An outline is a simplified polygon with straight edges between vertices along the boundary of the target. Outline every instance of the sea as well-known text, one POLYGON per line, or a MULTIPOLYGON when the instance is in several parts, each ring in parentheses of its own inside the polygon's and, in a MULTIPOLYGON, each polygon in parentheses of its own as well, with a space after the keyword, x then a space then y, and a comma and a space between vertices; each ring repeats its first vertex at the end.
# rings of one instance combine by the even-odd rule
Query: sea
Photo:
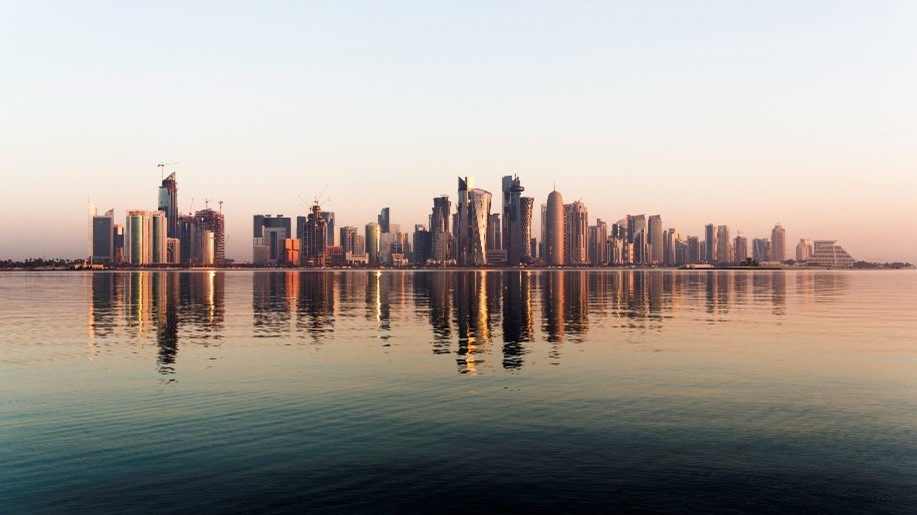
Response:
POLYGON ((592 270, 482 271, 132 271, 0 272, 0 512, 11 513, 562 512, 917 512, 917 271, 749 270, 592 270))

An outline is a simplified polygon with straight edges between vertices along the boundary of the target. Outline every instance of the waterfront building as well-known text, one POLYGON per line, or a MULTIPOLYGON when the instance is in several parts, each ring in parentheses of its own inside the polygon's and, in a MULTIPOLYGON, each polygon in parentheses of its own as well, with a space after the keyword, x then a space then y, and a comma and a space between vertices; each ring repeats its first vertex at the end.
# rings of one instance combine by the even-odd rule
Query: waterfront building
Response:
POLYGON ((491 203, 491 194, 485 190, 476 187, 469 192, 469 244, 470 246, 466 255, 465 263, 477 266, 482 266, 487 264, 486 254, 487 244, 487 226, 489 218, 491 203))
POLYGON ((303 228, 303 235, 300 252, 302 264, 306 266, 315 267, 325 267, 326 250, 328 246, 328 234, 329 228, 324 218, 318 203, 314 203, 303 228))
POLYGON ((167 226, 166 237, 171 238, 179 238, 180 222, 180 217, 177 196, 177 187, 176 174, 173 172, 163 180, 159 188, 158 205, 158 210, 163 212, 166 218, 167 226))
POLYGON ((773 261, 781 262, 786 261, 786 251, 785 230, 779 222, 772 230, 771 235, 771 256, 773 261))
POLYGON ((766 238, 755 238, 752 242, 752 257, 754 261, 761 263, 771 261, 771 248, 770 241, 766 238))
POLYGON ((431 259, 433 242, 432 234, 423 224, 416 224, 413 235, 412 246, 412 253, 411 262, 416 265, 422 265, 431 259))
POLYGON ((682 256, 680 260, 678 257, 680 240, 680 235, 677 228, 668 228, 663 235, 663 259, 662 263, 666 266, 673 266, 684 262, 684 250, 681 251, 682 256))
POLYGON ((383 207, 380 213, 377 217, 380 233, 381 234, 389 233, 391 229, 390 222, 390 207, 383 207))
POLYGON ((202 245, 206 246, 211 244, 208 239, 211 237, 204 233, 212 232, 212 260, 205 259, 203 263, 206 266, 223 266, 225 263, 225 222, 222 213, 208 208, 202 210, 196 211, 194 216, 198 221, 204 237, 202 241, 202 245))
POLYGON ((543 237, 545 264, 549 266, 558 266, 564 264, 564 243, 565 239, 564 214, 564 206, 562 196, 558 191, 554 190, 549 194, 547 204, 544 210, 543 237))
POLYGON ((697 264, 702 262, 701 247, 699 238, 696 236, 689 236, 687 239, 685 263, 690 264, 697 264))
POLYGON ((371 222, 366 224, 365 229, 365 250, 368 257, 368 263, 372 266, 379 266, 381 263, 380 259, 381 241, 381 229, 379 224, 371 222))
POLYGON ((588 238, 588 210, 582 201, 578 200, 572 203, 564 205, 564 264, 581 265, 588 262, 587 242, 588 238))
POLYGON ((503 249, 501 222, 500 213, 493 213, 488 216, 486 244, 486 251, 499 250, 503 249))
POLYGON ((165 212, 159 211, 155 211, 150 213, 151 227, 151 263, 156 264, 164 264, 168 262, 167 255, 167 241, 168 223, 165 212))
POLYGON ((357 228, 352 226, 344 226, 339 229, 340 235, 340 245, 342 248, 345 255, 354 253, 355 242, 355 238, 357 235, 357 228))
POLYGON ((648 217, 647 222, 647 237, 649 260, 649 264, 656 265, 663 264, 665 255, 664 232, 662 224, 661 216, 657 214, 648 217))
POLYGON ((748 257, 748 242, 746 237, 741 235, 737 235, 734 240, 734 262, 741 263, 745 261, 748 257))
MULTIPOLYGON (((291 218, 279 214, 275 216, 267 215, 253 215, 253 263, 257 266, 274 266, 286 262, 285 240, 293 238, 291 230, 291 218)), ((301 227, 297 218, 297 233, 301 236, 306 223, 303 219, 301 227)))
POLYGON ((796 261, 800 262, 804 262, 809 259, 813 252, 813 246, 811 240, 804 239, 800 239, 796 247, 796 261))
POLYGON ((439 263, 444 263, 450 259, 452 255, 452 235, 450 231, 451 204, 447 195, 441 195, 433 199, 433 208, 430 216, 429 229, 432 240, 432 246, 430 259, 434 262, 439 263))
POLYGON ((114 209, 108 211, 102 216, 92 216, 91 221, 92 232, 91 235, 91 251, 90 256, 93 263, 113 264, 115 255, 114 248, 114 209))
POLYGON ((707 224, 705 227, 704 254, 705 258, 703 259, 708 263, 716 263, 717 250, 718 246, 716 226, 713 224, 707 224))
POLYGON ((127 262, 132 265, 146 265, 151 263, 152 257, 151 241, 152 237, 151 224, 149 212, 144 210, 127 210, 126 215, 125 255, 127 262))
POLYGON ((591 264, 596 266, 608 264, 607 254, 608 224, 601 219, 597 219, 595 227, 590 225, 588 235, 588 259, 591 264))
POLYGON ((532 208, 534 204, 534 199, 520 196, 525 191, 518 177, 504 176, 503 181, 504 207, 503 230, 504 237, 503 247, 506 251, 506 260, 509 265, 513 266, 531 261, 533 256, 530 249, 532 208))
POLYGON ((113 264, 122 264, 125 260, 125 226, 120 224, 115 224, 113 228, 113 264))
POLYGON ((726 264, 732 262, 733 254, 731 247, 730 229, 728 225, 720 225, 717 227, 716 238, 716 250, 715 259, 717 263, 726 264))
POLYGON ((810 265, 821 266, 833 268, 850 268, 854 266, 855 260, 839 245, 837 245, 835 240, 815 240, 813 247, 813 251, 807 262, 810 265))
POLYGON ((326 248, 327 248, 339 245, 336 240, 337 236, 336 229, 336 217, 334 212, 326 211, 322 211, 321 214, 322 218, 325 222, 327 230, 327 243, 326 248))

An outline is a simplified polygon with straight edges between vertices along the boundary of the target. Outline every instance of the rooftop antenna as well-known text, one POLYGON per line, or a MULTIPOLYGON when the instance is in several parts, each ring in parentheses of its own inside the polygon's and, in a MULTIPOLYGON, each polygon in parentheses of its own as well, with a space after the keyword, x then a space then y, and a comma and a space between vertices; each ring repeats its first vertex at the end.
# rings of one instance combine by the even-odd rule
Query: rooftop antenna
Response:
POLYGON ((221 200, 218 201, 219 207, 219 211, 221 215, 222 213, 222 206, 224 202, 221 200))

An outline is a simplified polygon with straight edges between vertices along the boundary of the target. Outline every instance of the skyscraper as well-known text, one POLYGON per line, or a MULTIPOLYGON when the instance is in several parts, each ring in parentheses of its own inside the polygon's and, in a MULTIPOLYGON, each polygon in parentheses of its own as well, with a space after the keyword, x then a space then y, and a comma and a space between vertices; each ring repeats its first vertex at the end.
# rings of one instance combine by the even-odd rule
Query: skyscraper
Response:
POLYGON ((379 224, 371 222, 365 225, 365 245, 366 253, 369 258, 369 264, 372 266, 379 266, 381 263, 380 259, 381 241, 381 232, 379 224))
POLYGON ((771 235, 771 248, 772 260, 775 261, 782 262, 786 260, 786 251, 785 230, 779 222, 772 230, 771 235))
POLYGON ((470 207, 469 190, 473 189, 473 177, 469 177, 463 178, 459 177, 458 181, 456 211, 456 218, 452 228, 455 235, 455 256, 459 265, 466 265, 469 253, 470 207))
POLYGON ((487 228, 491 204, 491 194, 484 189, 474 188, 469 193, 469 223, 470 221, 469 248, 465 260, 465 264, 470 264, 476 266, 482 266, 487 264, 486 254, 487 242, 487 228))
POLYGON ((564 264, 564 207, 562 195, 554 189, 548 196, 545 215, 544 230, 544 243, 545 263, 550 266, 559 266, 564 264))
POLYGON ((608 226, 602 219, 597 219, 596 226, 589 226, 588 243, 588 259, 591 264, 596 266, 608 264, 607 254, 608 226))
POLYGON ((150 241, 152 237, 149 213, 144 210, 128 210, 126 214, 125 255, 127 262, 132 265, 145 265, 150 263, 152 259, 152 251, 150 241))
POLYGON ((328 227, 322 215, 321 209, 317 201, 313 205, 303 230, 303 237, 301 247, 302 264, 306 266, 317 267, 323 267, 325 264, 325 255, 328 244, 328 227))
POLYGON ((345 255, 349 254, 354 255, 355 253, 355 243, 354 239, 357 234, 357 228, 352 226, 345 226, 340 228, 340 241, 342 249, 345 255))
POLYGON ((771 248, 770 241, 766 238, 755 238, 752 242, 752 259, 760 263, 770 261, 771 261, 771 248))
POLYGON ((746 237, 741 235, 736 235, 734 242, 734 262, 741 263, 748 258, 748 241, 746 237))
MULTIPOLYGON (((277 265, 285 261, 285 240, 293 237, 291 229, 291 218, 278 214, 277 216, 265 215, 253 215, 253 263, 260 266, 269 265, 277 265)), ((297 217, 297 236, 302 234, 306 223, 303 217, 297 217)))
POLYGON ((180 220, 177 197, 177 184, 175 172, 173 172, 163 180, 159 189, 159 196, 158 209, 165 213, 167 224, 167 232, 166 237, 171 238, 179 238, 180 220))
POLYGON ((813 252, 813 248, 811 240, 804 239, 800 239, 796 247, 796 261, 803 262, 807 261, 813 252))
POLYGON ((334 212, 326 211, 321 212, 321 216, 325 222, 327 229, 327 247, 336 246, 336 241, 337 233, 335 232, 336 226, 336 218, 334 212))
POLYGON ((150 212, 151 226, 151 263, 156 264, 163 264, 168 262, 167 257, 167 222, 166 213, 159 211, 150 212))
POLYGON ((731 263, 733 256, 731 250, 731 246, 730 231, 728 225, 721 225, 717 227, 716 240, 717 244, 716 247, 715 261, 718 263, 731 263))
POLYGON ((390 208, 385 206, 381 211, 377 218, 381 234, 390 233, 390 208))
POLYGON ((487 241, 486 250, 491 251, 499 250, 503 249, 502 237, 501 220, 499 213, 493 213, 488 216, 487 235, 487 241))
POLYGON ((531 216, 534 199, 520 196, 524 190, 518 177, 513 178, 506 175, 503 179, 504 207, 503 232, 505 236, 503 245, 507 252, 507 263, 512 266, 531 261, 530 241, 531 237, 531 216))
POLYGON ((102 216, 92 216, 91 255, 92 262, 109 264, 114 262, 114 210, 109 210, 102 216))
POLYGON ((686 259, 686 263, 691 264, 696 264, 701 263, 701 248, 699 238, 696 236, 689 236, 687 240, 686 259))
POLYGON ((429 221, 429 231, 431 232, 432 246, 430 259, 437 263, 443 263, 450 259, 452 255, 452 251, 451 247, 452 237, 450 230, 451 206, 448 196, 442 195, 433 199, 433 206, 429 221))
POLYGON ((588 210, 582 201, 578 200, 570 204, 564 205, 564 248, 565 252, 564 263, 568 264, 579 265, 584 264, 588 262, 587 242, 588 238, 588 210))
POLYGON ((663 264, 665 254, 663 229, 660 215, 653 215, 648 217, 647 224, 649 255, 649 264, 656 265, 663 264))
POLYGON ((712 224, 707 224, 705 228, 704 253, 706 262, 711 263, 715 263, 717 260, 717 250, 718 246, 716 225, 712 224))

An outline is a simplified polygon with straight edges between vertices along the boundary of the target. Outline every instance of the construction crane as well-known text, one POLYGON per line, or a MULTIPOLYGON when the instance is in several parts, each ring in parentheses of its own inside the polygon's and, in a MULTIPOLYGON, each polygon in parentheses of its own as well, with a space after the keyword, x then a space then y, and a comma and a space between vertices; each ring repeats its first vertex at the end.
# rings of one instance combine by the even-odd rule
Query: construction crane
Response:
POLYGON ((160 168, 161 172, 161 179, 164 179, 164 168, 167 166, 175 165, 179 163, 177 162, 172 162, 168 163, 160 162, 160 163, 156 165, 156 166, 160 168))
POLYGON ((212 200, 210 199, 205 199, 205 209, 209 209, 209 202, 212 200))

